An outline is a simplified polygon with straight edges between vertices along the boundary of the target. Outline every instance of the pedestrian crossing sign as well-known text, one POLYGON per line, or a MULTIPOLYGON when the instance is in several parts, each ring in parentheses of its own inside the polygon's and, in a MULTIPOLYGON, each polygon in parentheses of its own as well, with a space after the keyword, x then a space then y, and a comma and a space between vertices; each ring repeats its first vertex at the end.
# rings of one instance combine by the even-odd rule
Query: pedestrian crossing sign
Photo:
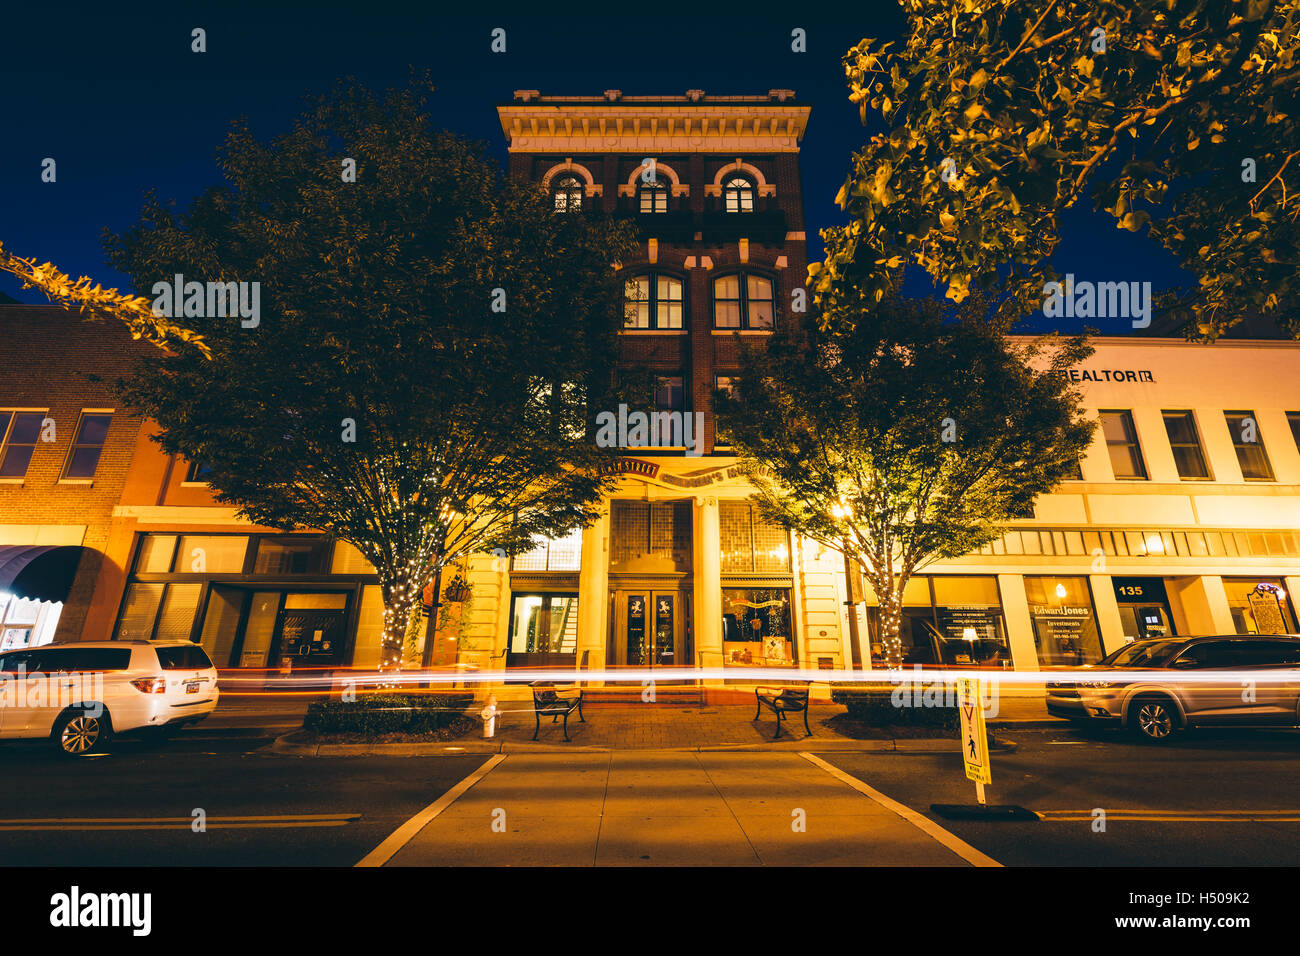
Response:
POLYGON ((985 717, 977 679, 963 678, 957 680, 957 700, 960 717, 962 753, 967 778, 978 783, 991 784, 991 769, 988 750, 985 717))

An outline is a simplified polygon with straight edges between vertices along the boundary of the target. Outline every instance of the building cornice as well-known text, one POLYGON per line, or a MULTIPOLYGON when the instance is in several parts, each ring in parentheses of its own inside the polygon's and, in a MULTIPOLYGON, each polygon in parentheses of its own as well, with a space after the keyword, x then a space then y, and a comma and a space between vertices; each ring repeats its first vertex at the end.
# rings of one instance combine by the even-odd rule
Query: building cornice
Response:
POLYGON ((661 99, 602 101, 586 99, 567 101, 554 99, 502 104, 497 109, 510 152, 585 154, 615 152, 657 154, 713 152, 735 156, 750 153, 797 152, 806 128, 810 106, 758 97, 749 103, 735 98, 718 102, 661 99))

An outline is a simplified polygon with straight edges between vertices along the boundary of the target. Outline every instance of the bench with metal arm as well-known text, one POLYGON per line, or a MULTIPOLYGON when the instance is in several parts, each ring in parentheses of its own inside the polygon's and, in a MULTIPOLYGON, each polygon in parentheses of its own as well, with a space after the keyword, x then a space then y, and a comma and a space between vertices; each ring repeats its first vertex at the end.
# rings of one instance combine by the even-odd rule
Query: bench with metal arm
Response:
POLYGON ((563 729, 565 742, 571 741, 567 729, 568 715, 577 709, 580 722, 586 722, 582 712, 582 690, 577 688, 558 690, 553 682, 539 681, 530 685, 532 690, 536 725, 533 740, 537 740, 540 729, 540 717, 546 715, 552 716, 554 722, 563 716, 563 729))
POLYGON ((781 725, 787 714, 793 712, 802 712, 806 733, 811 736, 811 730, 808 723, 809 699, 809 686, 805 684, 801 687, 765 687, 761 686, 756 688, 756 712, 754 720, 758 721, 763 706, 771 709, 776 717, 777 722, 774 740, 781 736, 781 725))

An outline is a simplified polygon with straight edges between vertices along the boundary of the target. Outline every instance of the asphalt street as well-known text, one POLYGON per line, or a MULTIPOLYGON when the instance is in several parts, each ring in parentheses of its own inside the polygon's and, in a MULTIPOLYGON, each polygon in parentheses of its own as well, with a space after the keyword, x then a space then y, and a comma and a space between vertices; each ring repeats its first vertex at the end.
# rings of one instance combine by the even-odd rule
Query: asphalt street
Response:
POLYGON ((993 754, 988 803, 1019 805, 1049 816, 1037 822, 947 820, 931 810, 931 804, 975 804, 974 785, 965 779, 959 754, 827 754, 826 760, 921 813, 1006 866, 1294 866, 1300 862, 1300 730, 1205 730, 1188 733, 1161 747, 1136 743, 1117 731, 1065 729, 999 732, 1019 745, 1013 753, 993 754))
MULTIPOLYGON (((305 758, 273 753, 268 732, 206 732, 198 727, 165 746, 122 740, 103 757, 68 761, 38 744, 0 745, 0 789, 9 796, 0 815, 0 865, 353 866, 481 767, 487 756, 305 758), (196 810, 207 828, 195 830, 196 810)), ((1019 744, 1014 752, 994 754, 990 802, 1022 805, 1048 818, 1030 822, 977 822, 945 819, 930 810, 933 803, 973 803, 974 795, 956 753, 824 753, 816 757, 898 804, 930 822, 991 859, 1007 866, 1295 865, 1300 859, 1300 731, 1202 731, 1160 748, 1138 744, 1121 735, 1064 728, 1002 732, 1019 744), (1097 826, 1097 810, 1105 811, 1104 831, 1097 826)), ((614 805, 619 785, 648 787, 644 818, 663 821, 664 801, 701 800, 674 820, 675 845, 689 845, 693 824, 712 840, 722 819, 750 842, 755 863, 932 863, 936 858, 908 860, 911 845, 934 853, 930 840, 900 829, 877 798, 792 753, 749 752, 731 759, 643 751, 592 759, 593 784, 579 784, 574 756, 511 758, 450 801, 434 825, 422 824, 398 863, 451 862, 437 834, 451 831, 472 864, 497 858, 467 853, 466 834, 494 840, 487 813, 502 803, 511 814, 509 833, 522 821, 531 830, 528 863, 573 862, 588 855, 559 847, 564 826, 548 827, 546 803, 572 794, 579 803, 555 811, 572 833, 588 833, 582 814, 604 818, 603 833, 618 816, 636 818, 638 793, 630 790, 614 805), (808 808, 808 833, 826 835, 814 809, 822 802, 844 821, 857 799, 864 810, 852 827, 862 847, 872 846, 870 819, 883 821, 877 850, 846 858, 846 841, 823 859, 799 842, 761 843, 790 829, 791 807, 808 808), (531 806, 523 817, 510 811, 511 794, 531 794, 531 806), (763 819, 767 788, 783 823, 763 819), (667 784, 669 772, 681 775, 680 794, 667 784), (557 842, 553 859, 545 846, 549 831, 557 842)), ((665 844, 641 848, 633 829, 616 860, 689 863, 665 844)))

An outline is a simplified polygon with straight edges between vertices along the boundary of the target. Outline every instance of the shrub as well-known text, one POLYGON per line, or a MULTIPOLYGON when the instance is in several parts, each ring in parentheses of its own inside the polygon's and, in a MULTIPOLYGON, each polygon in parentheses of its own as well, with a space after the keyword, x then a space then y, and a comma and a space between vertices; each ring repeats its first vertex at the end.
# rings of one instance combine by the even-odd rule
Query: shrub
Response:
POLYGON ((303 729, 317 733, 350 733, 369 734, 406 733, 413 734, 428 733, 447 726, 474 700, 472 694, 383 694, 359 696, 355 701, 331 700, 309 704, 303 723, 303 729))

